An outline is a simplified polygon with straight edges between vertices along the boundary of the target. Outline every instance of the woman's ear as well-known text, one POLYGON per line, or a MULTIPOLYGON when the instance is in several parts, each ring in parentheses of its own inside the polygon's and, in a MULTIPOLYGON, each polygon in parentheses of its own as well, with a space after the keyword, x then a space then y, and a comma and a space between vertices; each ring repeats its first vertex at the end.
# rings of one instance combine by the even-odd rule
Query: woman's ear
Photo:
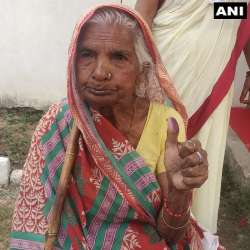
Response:
POLYGON ((143 61, 142 68, 139 74, 138 79, 136 86, 136 95, 139 97, 145 97, 148 85, 148 75, 150 68, 151 70, 151 66, 150 62, 144 62, 143 61))
POLYGON ((142 67, 142 72, 147 78, 148 73, 151 68, 151 63, 146 61, 147 62, 143 62, 142 67))
POLYGON ((141 69, 139 75, 139 82, 142 81, 147 81, 148 79, 148 74, 151 68, 151 66, 150 62, 146 61, 142 63, 141 69))

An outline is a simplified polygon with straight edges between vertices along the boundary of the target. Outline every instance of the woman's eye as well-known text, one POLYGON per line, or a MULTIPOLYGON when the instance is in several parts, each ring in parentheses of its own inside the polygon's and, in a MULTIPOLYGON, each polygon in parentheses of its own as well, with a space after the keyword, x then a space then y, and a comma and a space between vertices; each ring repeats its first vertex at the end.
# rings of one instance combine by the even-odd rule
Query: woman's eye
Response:
POLYGON ((121 53, 113 53, 112 55, 112 59, 120 61, 127 60, 127 59, 126 55, 125 55, 121 53))
POLYGON ((90 51, 81 51, 80 53, 80 57, 83 58, 88 58, 93 57, 93 53, 90 51))

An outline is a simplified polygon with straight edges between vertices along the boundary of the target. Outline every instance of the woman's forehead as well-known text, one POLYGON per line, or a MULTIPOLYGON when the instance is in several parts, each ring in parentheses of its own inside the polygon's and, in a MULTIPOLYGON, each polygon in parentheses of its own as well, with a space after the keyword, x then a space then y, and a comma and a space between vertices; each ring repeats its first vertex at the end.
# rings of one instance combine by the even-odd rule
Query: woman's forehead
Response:
POLYGON ((110 45, 125 47, 128 49, 133 49, 134 47, 134 34, 129 28, 122 25, 117 24, 113 25, 105 24, 90 23, 83 27, 83 29, 81 35, 79 39, 79 45, 80 47, 84 46, 90 46, 92 47, 98 45, 96 44, 105 45, 111 44, 110 45))

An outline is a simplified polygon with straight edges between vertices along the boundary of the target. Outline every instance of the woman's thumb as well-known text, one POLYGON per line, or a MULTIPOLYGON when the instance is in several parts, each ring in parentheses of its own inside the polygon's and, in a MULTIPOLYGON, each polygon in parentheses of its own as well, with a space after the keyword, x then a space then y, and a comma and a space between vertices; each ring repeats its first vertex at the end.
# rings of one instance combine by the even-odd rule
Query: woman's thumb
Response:
POLYGON ((175 118, 171 117, 170 116, 167 120, 167 136, 166 143, 169 144, 177 144, 178 142, 179 126, 175 118))

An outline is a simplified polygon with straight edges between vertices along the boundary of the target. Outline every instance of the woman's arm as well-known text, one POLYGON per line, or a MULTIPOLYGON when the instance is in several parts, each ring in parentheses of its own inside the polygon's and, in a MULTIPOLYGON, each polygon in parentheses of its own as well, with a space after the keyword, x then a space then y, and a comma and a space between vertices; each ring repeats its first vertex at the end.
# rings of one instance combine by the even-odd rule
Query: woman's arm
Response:
POLYGON ((249 70, 247 74, 246 73, 246 78, 244 84, 240 97, 240 102, 244 104, 250 105, 250 38, 244 49, 244 52, 245 56, 248 66, 249 70), (248 94, 248 99, 247 97, 248 94))
POLYGON ((166 201, 168 205, 169 210, 180 216, 173 216, 165 211, 166 209, 163 203, 158 216, 157 223, 157 229, 160 235, 168 241, 177 242, 183 238, 185 234, 189 222, 190 212, 190 200, 192 195, 191 191, 181 192, 175 189, 169 190, 166 175, 166 173, 162 173, 157 176, 157 178, 163 192, 163 197, 167 197, 166 201), (173 229, 174 226, 177 229, 173 229))
POLYGON ((144 18, 150 27, 152 26, 153 19, 155 16, 157 12, 157 11, 162 4, 165 0, 137 0, 135 8, 144 18))
POLYGON ((200 142, 197 140, 191 140, 181 143, 178 142, 179 128, 177 121, 173 118, 168 118, 167 136, 165 146, 165 158, 164 163, 166 168, 166 172, 162 173, 157 176, 162 192, 164 202, 160 212, 159 211, 157 222, 157 229, 160 235, 168 241, 175 242, 175 243, 182 239, 188 227, 190 219, 190 206, 192 194, 192 190, 195 188, 199 188, 208 178, 208 164, 206 152, 202 150, 200 142))
POLYGON ((250 38, 246 45, 244 49, 244 52, 245 56, 249 69, 250 69, 250 38))

